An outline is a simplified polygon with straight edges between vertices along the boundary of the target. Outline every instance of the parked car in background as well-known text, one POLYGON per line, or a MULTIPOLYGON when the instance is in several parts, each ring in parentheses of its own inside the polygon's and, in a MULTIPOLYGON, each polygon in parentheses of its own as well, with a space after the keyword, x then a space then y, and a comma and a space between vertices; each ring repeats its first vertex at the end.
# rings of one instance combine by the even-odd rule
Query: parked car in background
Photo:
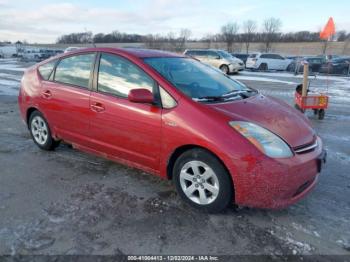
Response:
POLYGON ((292 61, 287 68, 287 71, 297 73, 295 74, 302 73, 304 69, 302 62, 303 63, 304 61, 308 62, 309 66, 309 71, 310 73, 319 72, 321 68, 322 65, 326 62, 325 57, 321 56, 309 56, 311 57, 306 57, 298 58, 292 61))
POLYGON ((65 49, 64 52, 64 53, 74 51, 80 49, 79 47, 69 47, 65 49))
POLYGON ((37 62, 41 60, 40 57, 41 55, 40 50, 34 49, 25 49, 19 56, 22 60, 27 61, 35 61, 37 62))
POLYGON ((326 156, 321 140, 305 116, 280 100, 263 95, 213 68, 183 55, 153 50, 131 49, 91 48, 56 57, 32 67, 24 73, 18 98, 21 116, 26 124, 35 144, 43 150, 52 150, 63 140, 82 150, 120 162, 173 181, 180 196, 194 207, 211 212, 219 212, 234 202, 238 205, 263 208, 283 208, 297 202, 304 197, 315 187, 326 156))
POLYGON ((250 69, 266 71, 269 70, 286 70, 288 66, 292 61, 278 54, 268 53, 255 53, 250 55, 247 59, 246 66, 246 68, 250 69))
POLYGON ((204 63, 220 69, 223 73, 227 74, 232 73, 236 73, 243 70, 244 68, 244 62, 241 60, 232 56, 231 54, 227 52, 222 50, 210 49, 187 49, 184 53, 185 55, 193 57, 198 60, 204 63))
POLYGON ((344 57, 340 58, 337 58, 333 59, 330 61, 325 63, 321 66, 320 71, 321 73, 334 74, 349 75, 350 73, 350 57, 344 57))
POLYGON ((242 60, 244 63, 245 65, 247 60, 247 59, 249 56, 249 54, 239 53, 231 53, 231 55, 237 58, 242 60))
POLYGON ((50 58, 53 54, 53 51, 51 50, 45 49, 41 49, 40 52, 40 59, 43 60, 50 58))

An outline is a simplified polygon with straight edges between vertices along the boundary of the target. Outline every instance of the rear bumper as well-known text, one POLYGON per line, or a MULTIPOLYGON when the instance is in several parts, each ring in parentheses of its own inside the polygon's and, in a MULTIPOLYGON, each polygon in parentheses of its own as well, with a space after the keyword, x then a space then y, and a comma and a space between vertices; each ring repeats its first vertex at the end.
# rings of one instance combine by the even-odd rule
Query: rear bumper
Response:
POLYGON ((256 63, 254 64, 247 63, 245 67, 248 69, 257 69, 257 64, 256 63))
POLYGON ((325 163, 327 154, 322 148, 322 142, 319 138, 319 146, 312 152, 296 155, 292 158, 279 160, 267 158, 258 161, 254 168, 240 168, 239 175, 233 177, 235 185, 235 201, 237 205, 268 209, 279 209, 284 208, 297 202, 306 196, 314 188, 316 184, 323 165, 325 163))

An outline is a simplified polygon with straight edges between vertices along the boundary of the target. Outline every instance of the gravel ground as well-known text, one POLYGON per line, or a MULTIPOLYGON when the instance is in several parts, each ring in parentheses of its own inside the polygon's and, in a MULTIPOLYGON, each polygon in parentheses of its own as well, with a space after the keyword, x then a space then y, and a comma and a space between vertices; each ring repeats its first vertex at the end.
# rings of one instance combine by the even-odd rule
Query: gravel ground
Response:
MULTIPOLYGON (((311 89, 328 89, 332 102, 324 120, 316 120, 311 111, 307 113, 312 123, 323 139, 328 153, 328 160, 316 188, 307 198, 285 210, 277 211, 260 210, 241 207, 228 209, 224 214, 213 215, 205 214, 191 208, 182 202, 171 183, 137 170, 74 150, 66 145, 62 145, 53 152, 45 152, 38 149, 31 140, 29 133, 19 117, 16 95, 23 69, 30 65, 2 59, 0 63, 0 231, 0 254, 167 254, 211 254, 215 255, 234 254, 263 254, 272 255, 311 254, 350 255, 350 184, 349 180, 350 158, 350 79, 338 77, 319 77, 311 82, 311 89)), ((244 72, 233 77, 259 90, 263 93, 281 98, 292 104, 295 84, 302 82, 301 78, 285 73, 264 73, 244 72)))

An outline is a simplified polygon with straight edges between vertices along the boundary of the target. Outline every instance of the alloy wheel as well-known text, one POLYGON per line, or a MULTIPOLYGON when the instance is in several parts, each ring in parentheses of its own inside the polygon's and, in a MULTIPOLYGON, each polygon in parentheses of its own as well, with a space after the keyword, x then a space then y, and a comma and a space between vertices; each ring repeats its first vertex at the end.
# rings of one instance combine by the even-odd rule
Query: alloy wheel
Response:
POLYGON ((192 201, 198 204, 203 205, 207 205, 213 202, 217 198, 219 191, 219 184, 217 176, 213 170, 213 169, 203 162, 199 161, 190 161, 185 164, 182 168, 180 174, 180 183, 182 190, 187 197, 192 201))
POLYGON ((32 119, 31 124, 31 130, 33 137, 35 140, 39 145, 43 145, 47 142, 49 133, 48 132, 48 128, 46 123, 43 118, 39 117, 41 116, 36 116, 32 119))

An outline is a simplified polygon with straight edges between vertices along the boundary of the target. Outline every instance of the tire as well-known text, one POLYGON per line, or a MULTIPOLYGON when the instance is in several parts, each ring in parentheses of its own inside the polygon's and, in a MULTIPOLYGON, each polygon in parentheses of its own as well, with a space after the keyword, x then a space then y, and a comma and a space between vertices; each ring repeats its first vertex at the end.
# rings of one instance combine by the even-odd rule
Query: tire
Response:
POLYGON ((319 110, 317 109, 313 109, 314 116, 315 114, 316 116, 319 112, 319 110))
POLYGON ((289 64, 286 69, 286 71, 290 72, 294 72, 295 70, 295 65, 293 64, 289 64))
POLYGON ((216 213, 224 210, 229 204, 233 202, 233 188, 229 173, 227 171, 221 162, 213 155, 207 151, 202 149, 193 149, 185 152, 176 160, 173 170, 173 179, 178 193, 185 201, 195 208, 212 213, 216 213))
POLYGON ((268 65, 265 63, 263 63, 259 65, 258 70, 263 71, 267 71, 268 69, 268 65))
POLYGON ((58 146, 60 142, 55 140, 52 138, 50 129, 48 124, 46 120, 42 114, 38 111, 34 111, 30 116, 28 125, 31 136, 35 144, 41 149, 49 151, 53 150, 58 146))
POLYGON ((344 68, 342 71, 342 75, 346 75, 344 76, 348 75, 348 69, 344 68))
POLYGON ((229 67, 226 65, 222 65, 221 64, 220 69, 224 74, 228 74, 229 72, 229 67))
POLYGON ((325 110, 324 109, 320 109, 318 113, 318 119, 320 120, 324 119, 325 115, 325 110))

